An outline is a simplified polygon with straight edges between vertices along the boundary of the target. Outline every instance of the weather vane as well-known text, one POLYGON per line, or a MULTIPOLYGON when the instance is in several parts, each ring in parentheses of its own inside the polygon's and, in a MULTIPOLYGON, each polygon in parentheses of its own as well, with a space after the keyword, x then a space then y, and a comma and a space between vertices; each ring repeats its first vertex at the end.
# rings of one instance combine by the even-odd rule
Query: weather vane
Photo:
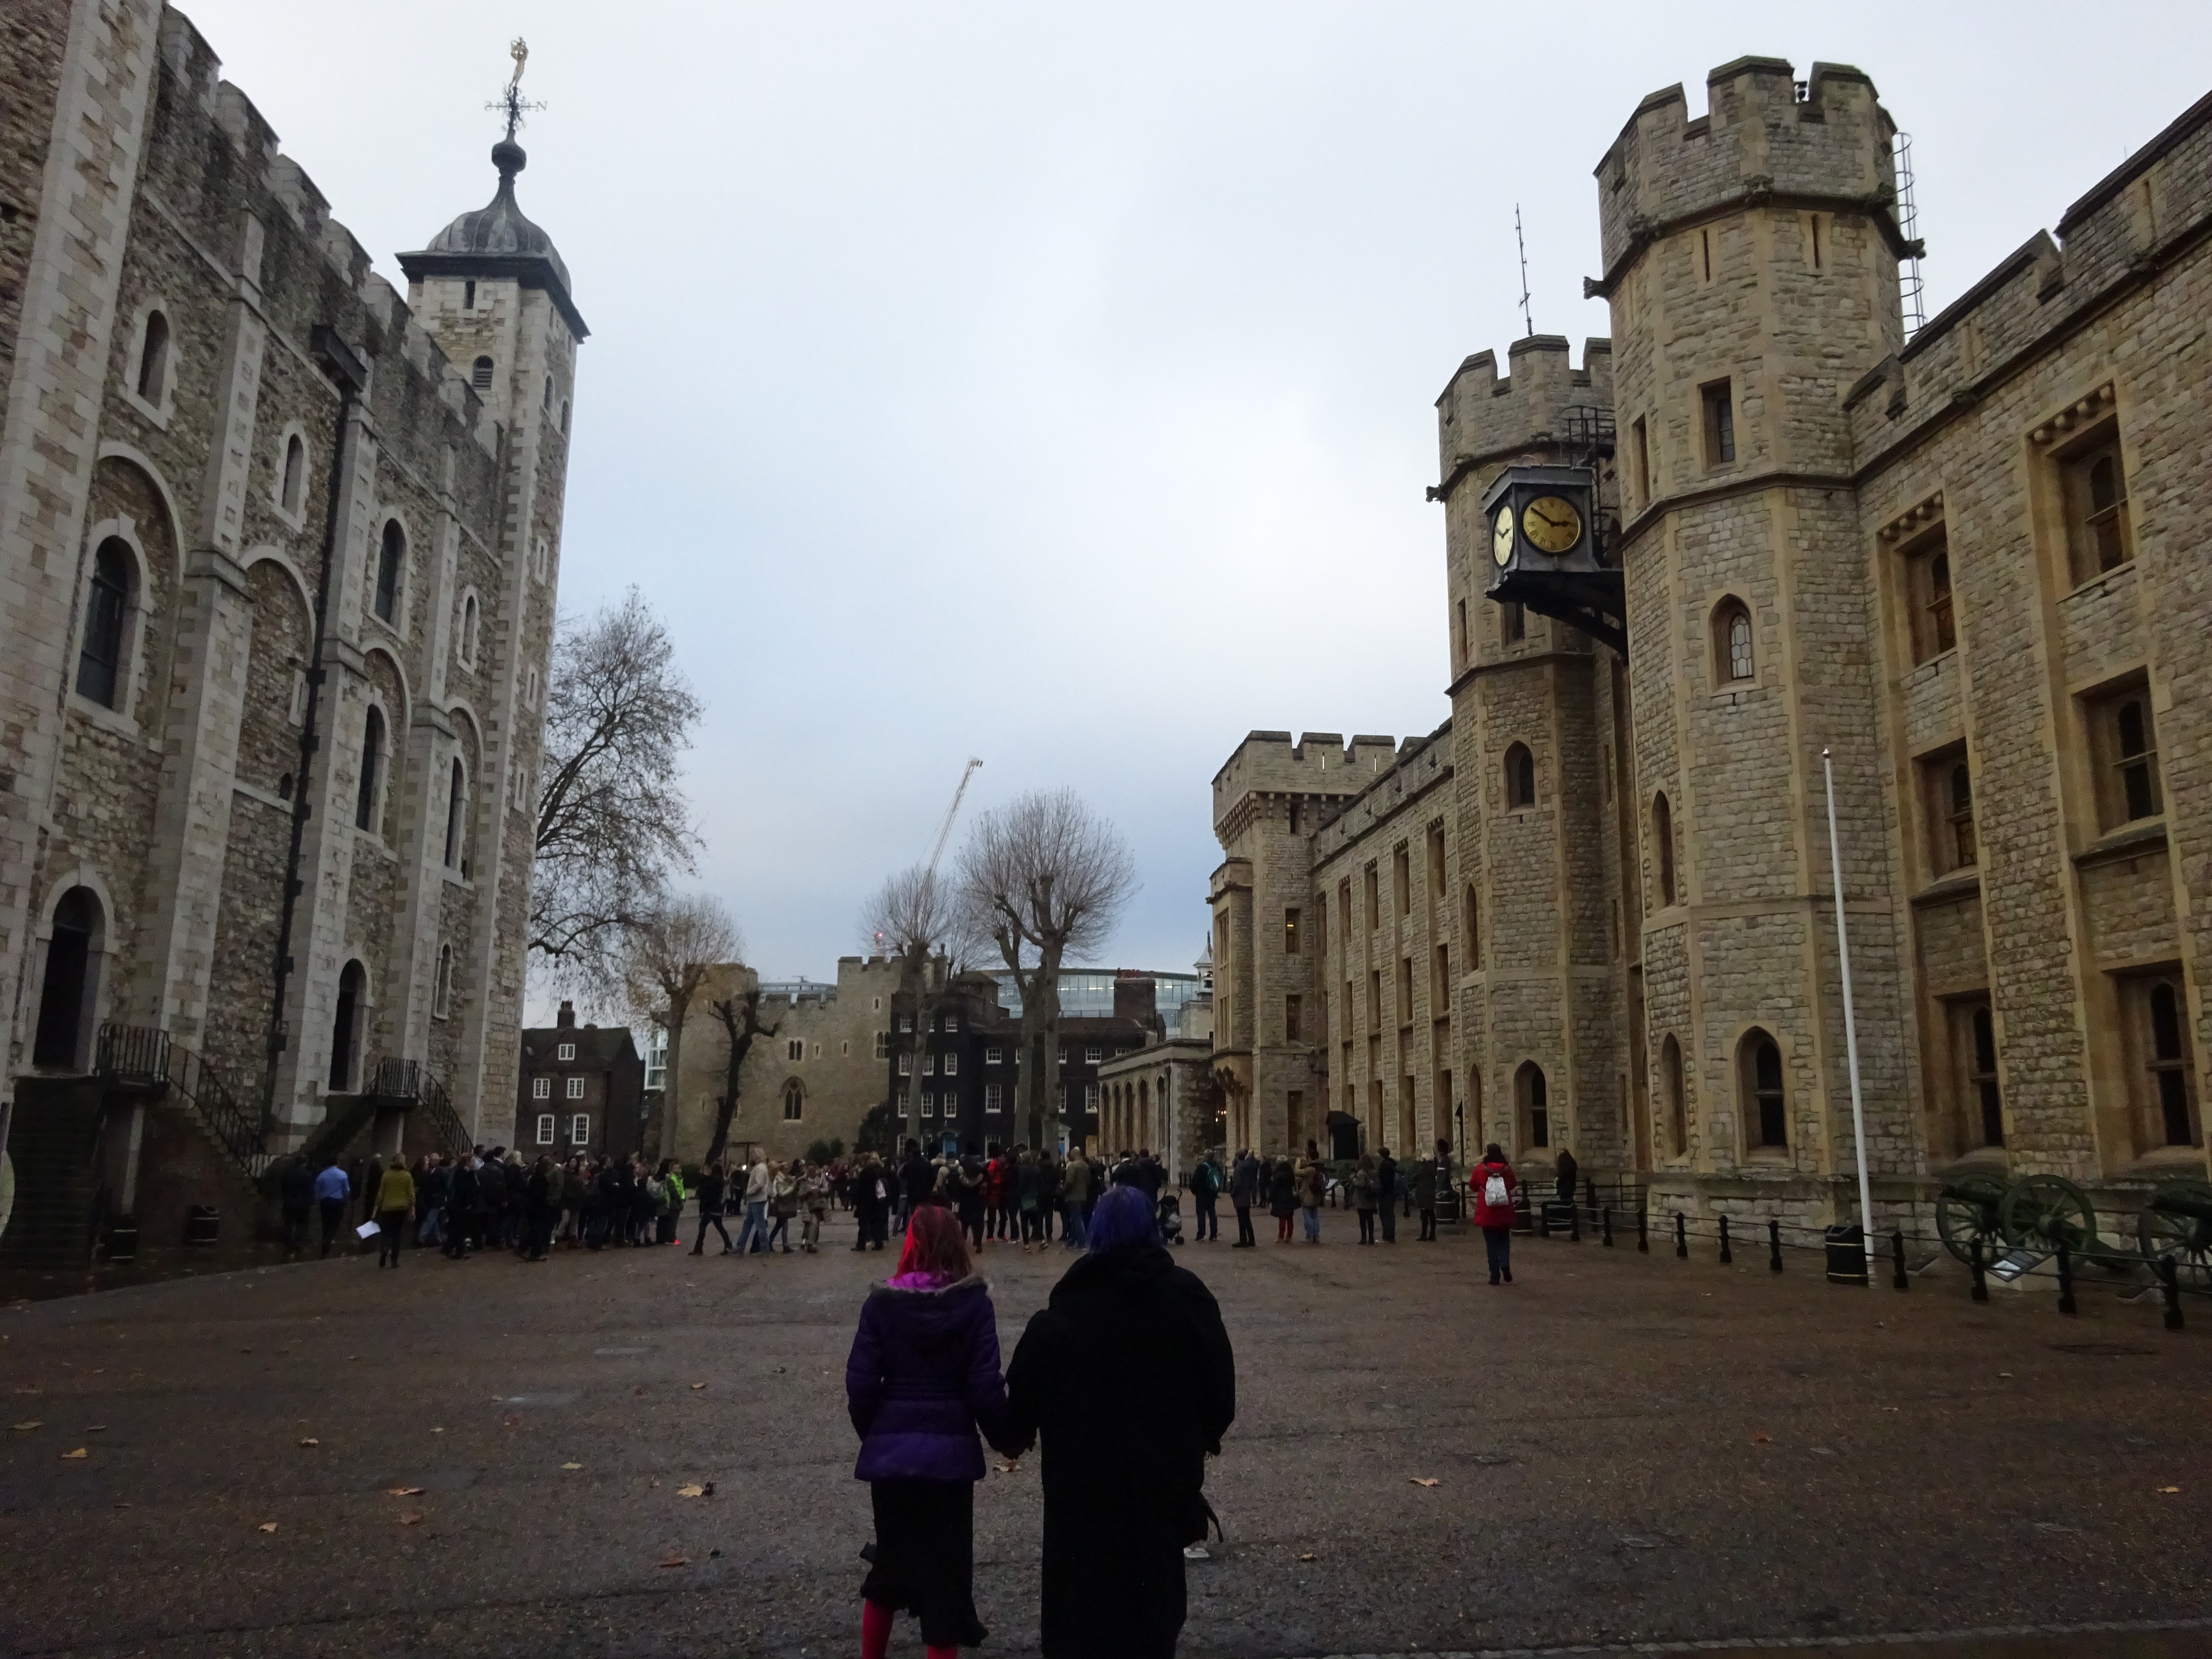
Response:
POLYGON ((528 56, 528 48, 524 39, 517 37, 511 42, 510 52, 514 65, 513 76, 502 95, 485 106, 489 111, 504 114, 507 121, 507 141, 513 142, 528 112, 541 110, 547 106, 544 103, 525 100, 520 97, 520 86, 528 56))

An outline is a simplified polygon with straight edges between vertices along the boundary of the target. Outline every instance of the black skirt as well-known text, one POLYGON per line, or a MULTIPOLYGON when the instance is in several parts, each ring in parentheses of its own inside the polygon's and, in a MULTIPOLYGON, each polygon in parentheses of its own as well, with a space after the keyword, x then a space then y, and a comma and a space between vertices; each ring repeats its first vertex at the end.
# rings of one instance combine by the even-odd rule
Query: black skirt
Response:
POLYGON ((892 1480, 871 1482, 875 1531, 872 1565, 861 1588, 865 1600, 917 1615, 925 1644, 936 1647, 981 1645, 988 1633, 978 1620, 973 1598, 973 1482, 892 1480))

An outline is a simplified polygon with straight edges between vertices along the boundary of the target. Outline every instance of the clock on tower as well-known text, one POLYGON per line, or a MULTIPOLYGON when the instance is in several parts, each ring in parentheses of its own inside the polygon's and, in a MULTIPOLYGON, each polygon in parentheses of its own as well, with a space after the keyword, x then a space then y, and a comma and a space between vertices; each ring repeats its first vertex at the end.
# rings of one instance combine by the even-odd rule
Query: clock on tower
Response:
POLYGON ((1519 603, 1528 609, 1564 621, 1625 653, 1625 593, 1621 572, 1607 565, 1600 545, 1594 476, 1587 468, 1524 465, 1508 468, 1495 479, 1483 497, 1482 515, 1488 530, 1492 568, 1486 592, 1497 603, 1519 603))

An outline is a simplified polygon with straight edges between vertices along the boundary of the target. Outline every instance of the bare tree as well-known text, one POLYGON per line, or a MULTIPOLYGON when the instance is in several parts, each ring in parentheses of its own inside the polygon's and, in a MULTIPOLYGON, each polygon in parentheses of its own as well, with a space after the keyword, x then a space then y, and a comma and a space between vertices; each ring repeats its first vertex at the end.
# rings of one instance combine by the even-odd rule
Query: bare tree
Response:
POLYGON ((1026 1125, 1032 1145, 1056 1139, 1060 973, 1066 957, 1102 950, 1122 908, 1139 886, 1133 860, 1111 824, 1094 816, 1073 790, 1033 791, 978 820, 960 859, 959 884, 972 930, 989 939, 1015 976, 1021 998, 1020 1055, 1015 1104, 1017 1121, 1026 1125))
POLYGON ((661 623, 634 587, 622 601, 585 621, 564 620, 556 632, 549 679, 536 817, 529 948, 553 978, 606 1001, 623 988, 626 935, 655 909, 672 874, 690 872, 697 840, 677 767, 702 706, 674 663, 672 646, 661 623))
MULTIPOLYGON (((926 1048, 925 1036, 951 980, 975 949, 964 928, 969 914, 952 881, 919 864, 888 878, 862 912, 861 928, 865 941, 875 945, 895 960, 898 969, 897 993, 915 1019, 917 1056, 926 1048), (944 963, 941 975, 931 970, 939 957, 944 963)), ((917 1059, 906 1081, 908 1123, 920 1122, 919 1094, 923 1070, 917 1059)))
POLYGON ((720 901, 703 896, 679 896, 664 900, 630 929, 624 981, 629 1006, 646 1021, 660 1025, 668 1036, 659 1152, 664 1156, 680 1156, 680 1066, 683 1036, 690 1007, 713 967, 740 959, 744 948, 737 929, 720 901))
POLYGON ((731 997, 711 1000, 709 1009, 723 1027, 726 1039, 725 1091, 717 1099, 717 1115, 714 1133, 701 1164, 709 1164, 725 1156, 729 1131, 741 1091, 741 1073, 753 1041, 759 1036, 775 1036, 781 1024, 762 1025, 757 1016, 762 994, 757 982, 731 997))

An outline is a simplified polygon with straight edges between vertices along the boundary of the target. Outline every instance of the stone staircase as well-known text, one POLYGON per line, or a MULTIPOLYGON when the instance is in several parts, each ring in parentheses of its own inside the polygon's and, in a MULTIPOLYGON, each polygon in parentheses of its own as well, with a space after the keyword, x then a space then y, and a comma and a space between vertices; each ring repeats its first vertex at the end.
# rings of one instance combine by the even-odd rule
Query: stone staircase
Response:
POLYGON ((16 1079, 8 1150, 17 1178, 14 1207, 0 1241, 0 1268, 53 1272, 83 1268, 90 1262, 101 1199, 97 1156, 105 1118, 105 1087, 98 1077, 52 1078, 25 1075, 16 1079))

